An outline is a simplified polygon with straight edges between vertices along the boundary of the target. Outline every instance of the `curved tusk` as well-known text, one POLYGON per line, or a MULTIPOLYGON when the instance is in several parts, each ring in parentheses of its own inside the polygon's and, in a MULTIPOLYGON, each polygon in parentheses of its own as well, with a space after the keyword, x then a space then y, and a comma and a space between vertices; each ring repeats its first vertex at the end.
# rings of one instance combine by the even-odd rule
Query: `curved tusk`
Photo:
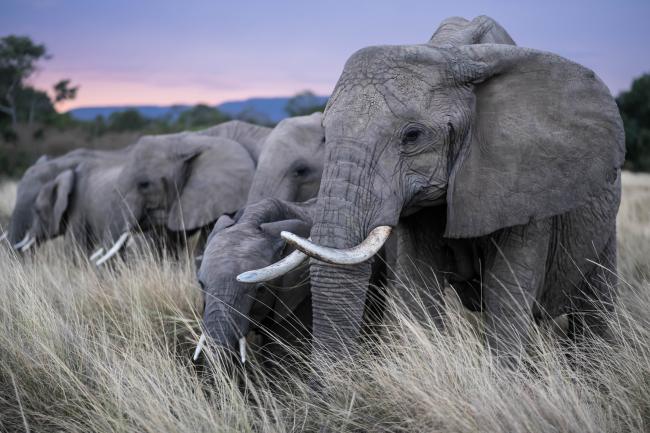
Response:
POLYGON ((240 360, 243 365, 246 361, 246 338, 247 337, 243 336, 239 339, 239 344, 240 360))
POLYGON ((31 237, 27 243, 20 248, 20 251, 24 253, 25 252, 29 250, 35 242, 35 238, 33 237, 31 237))
POLYGON ((350 265, 361 263, 371 258, 379 251, 390 235, 392 228, 389 226, 379 226, 372 230, 363 242, 354 247, 346 249, 339 249, 321 246, 314 243, 307 239, 302 238, 290 232, 282 231, 280 236, 298 249, 316 259, 332 264, 350 265))
POLYGON ((21 249, 24 245, 28 243, 31 237, 31 234, 28 232, 22 240, 17 243, 13 246, 15 250, 21 249))
POLYGON ((118 252, 122 247, 130 236, 130 232, 124 232, 120 237, 104 256, 103 256, 96 262, 96 266, 100 266, 111 258, 118 253, 118 252))
POLYGON ((1 236, 0 234, 0 242, 4 241, 7 238, 8 234, 9 233, 5 232, 4 233, 3 232, 1 236))
POLYGON ((204 333, 202 333, 194 353, 193 356, 193 361, 197 361, 197 360, 199 356, 202 351, 206 341, 206 338, 204 333))
POLYGON ((105 248, 101 247, 95 251, 89 258, 90 261, 93 261, 99 257, 103 254, 104 254, 104 249, 105 248))
POLYGON ((308 259, 307 255, 300 251, 296 250, 284 258, 277 262, 266 267, 241 273, 236 277, 237 281, 247 283, 256 283, 269 281, 284 275, 296 268, 301 264, 308 259))

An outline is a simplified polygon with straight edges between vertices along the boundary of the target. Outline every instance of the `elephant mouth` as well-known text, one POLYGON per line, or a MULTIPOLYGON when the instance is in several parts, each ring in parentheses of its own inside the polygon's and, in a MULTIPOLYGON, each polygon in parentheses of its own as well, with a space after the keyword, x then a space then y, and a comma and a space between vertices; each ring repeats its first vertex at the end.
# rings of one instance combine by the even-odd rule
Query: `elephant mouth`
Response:
POLYGON ((418 212, 423 209, 444 204, 446 201, 446 189, 441 188, 430 191, 426 191, 418 193, 405 204, 399 217, 408 217, 418 212))
POLYGON ((139 222, 141 228, 145 229, 157 226, 165 225, 167 220, 167 213, 165 209, 161 208, 146 208, 142 218, 139 222))

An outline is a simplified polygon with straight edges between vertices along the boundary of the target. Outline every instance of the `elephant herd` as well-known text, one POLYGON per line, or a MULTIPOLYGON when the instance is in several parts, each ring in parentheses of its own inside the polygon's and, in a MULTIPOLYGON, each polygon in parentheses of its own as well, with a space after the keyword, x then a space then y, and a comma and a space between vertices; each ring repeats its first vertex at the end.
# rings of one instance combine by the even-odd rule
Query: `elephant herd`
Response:
POLYGON ((376 46, 360 49, 347 60, 324 113, 286 119, 271 129, 234 120, 203 131, 144 137, 130 147, 112 152, 80 150, 52 159, 42 158, 26 172, 19 185, 17 203, 6 238, 18 251, 25 251, 63 233, 101 265, 137 236, 170 245, 198 231, 206 235, 196 274, 204 295, 203 330, 195 359, 203 348, 227 348, 245 358, 246 336, 252 327, 266 326, 293 344, 306 348, 314 359, 353 353, 367 317, 369 293, 378 284, 385 286, 385 296, 399 298, 414 309, 423 306, 435 324, 444 327, 444 286, 452 288, 466 309, 484 312, 486 343, 493 355, 507 364, 518 363, 536 322, 562 315, 568 316, 570 338, 593 332, 604 336, 616 291, 616 219, 621 193, 621 169, 625 154, 623 128, 616 104, 606 86, 591 70, 554 54, 517 46, 503 27, 485 15, 470 21, 457 17, 445 19, 425 44, 376 46), (414 290, 399 290, 395 281, 406 281, 414 290))

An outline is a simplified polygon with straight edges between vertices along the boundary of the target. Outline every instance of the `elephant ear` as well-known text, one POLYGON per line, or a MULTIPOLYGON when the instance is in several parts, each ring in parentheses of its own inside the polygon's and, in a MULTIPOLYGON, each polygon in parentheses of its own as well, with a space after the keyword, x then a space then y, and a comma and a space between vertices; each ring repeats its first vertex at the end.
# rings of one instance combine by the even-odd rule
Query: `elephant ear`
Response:
POLYGON ((427 45, 438 46, 443 46, 447 45, 456 46, 490 43, 512 45, 516 45, 514 41, 503 27, 493 19, 487 16, 482 15, 477 17, 470 21, 460 17, 452 17, 448 18, 443 21, 430 39, 427 45))
POLYGON ((200 228, 214 222, 223 214, 232 214, 245 204, 246 199, 255 169, 254 163, 248 152, 238 143, 228 139, 205 137, 194 137, 194 141, 210 143, 199 153, 187 154, 184 160, 185 182, 180 189, 178 199, 172 204, 168 218, 167 227, 173 231, 188 231, 200 228))
POLYGON ((445 235, 452 238, 477 237, 504 228, 564 213, 578 207, 612 187, 617 180, 624 158, 624 133, 618 109, 606 86, 588 69, 554 54, 511 46, 486 44, 460 47, 460 59, 455 63, 457 80, 474 83, 475 107, 473 123, 451 171, 447 195, 448 215, 445 235))
POLYGON ((48 236, 53 237, 59 234, 63 231, 63 222, 64 216, 69 205, 71 195, 74 187, 75 175, 73 169, 69 169, 62 172, 53 180, 44 186, 39 193, 36 201, 37 205, 40 209, 44 209, 51 218, 49 222, 48 232, 48 236))

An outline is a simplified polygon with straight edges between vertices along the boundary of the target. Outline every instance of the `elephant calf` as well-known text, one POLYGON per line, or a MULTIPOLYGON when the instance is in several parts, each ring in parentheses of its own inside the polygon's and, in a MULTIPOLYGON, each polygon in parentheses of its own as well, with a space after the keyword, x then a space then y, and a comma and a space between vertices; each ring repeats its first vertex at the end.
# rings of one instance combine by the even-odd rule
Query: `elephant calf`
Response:
MULTIPOLYGON (((279 215, 274 222, 260 223, 248 213, 238 222, 227 216, 222 216, 216 224, 208 240, 198 272, 198 280, 204 294, 203 324, 210 341, 218 346, 236 351, 239 343, 240 356, 245 360, 245 337, 252 328, 281 337, 294 347, 306 341, 311 327, 311 305, 309 301, 309 287, 306 269, 287 274, 275 280, 272 285, 253 284, 237 281, 236 276, 246 270, 265 267, 280 259, 286 246, 280 235, 281 231, 289 230, 308 235, 310 227, 309 222, 302 219, 282 219, 279 215)), ((293 257, 303 253, 295 252, 284 260, 293 261, 293 257)))

